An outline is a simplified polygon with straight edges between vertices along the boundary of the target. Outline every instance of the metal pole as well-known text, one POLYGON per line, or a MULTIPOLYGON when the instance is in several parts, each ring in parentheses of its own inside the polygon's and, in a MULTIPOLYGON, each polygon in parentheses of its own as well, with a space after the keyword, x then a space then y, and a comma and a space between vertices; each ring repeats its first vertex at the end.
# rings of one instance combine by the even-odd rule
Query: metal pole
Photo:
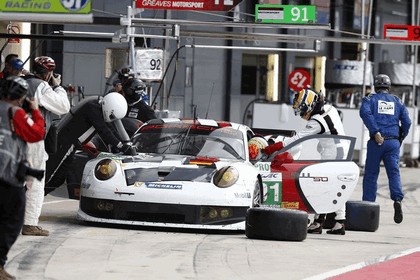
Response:
MULTIPOLYGON (((414 52, 413 71, 413 85, 412 92, 410 95, 410 103, 407 105, 412 106, 416 105, 414 101, 417 96, 416 95, 416 88, 417 78, 416 80, 417 70, 418 50, 418 45, 415 45, 414 48, 414 52)), ((417 17, 415 21, 416 21, 418 26, 420 19, 420 3, 418 3, 417 8, 417 17)), ((415 10, 415 1, 413 0, 413 10, 415 10)), ((413 19, 414 21, 414 16, 413 19)))

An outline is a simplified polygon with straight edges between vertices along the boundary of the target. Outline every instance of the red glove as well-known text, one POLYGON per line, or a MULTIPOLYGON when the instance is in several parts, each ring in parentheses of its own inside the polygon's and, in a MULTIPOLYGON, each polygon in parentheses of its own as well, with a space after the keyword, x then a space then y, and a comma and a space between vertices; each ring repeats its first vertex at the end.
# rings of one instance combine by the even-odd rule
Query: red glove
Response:
POLYGON ((279 142, 268 146, 264 149, 261 151, 265 154, 269 156, 270 155, 275 152, 280 150, 284 148, 283 142, 279 142))
POLYGON ((276 155, 271 163, 271 167, 272 169, 276 169, 278 170, 281 166, 282 164, 287 163, 292 163, 293 161, 293 157, 289 152, 286 152, 276 155))

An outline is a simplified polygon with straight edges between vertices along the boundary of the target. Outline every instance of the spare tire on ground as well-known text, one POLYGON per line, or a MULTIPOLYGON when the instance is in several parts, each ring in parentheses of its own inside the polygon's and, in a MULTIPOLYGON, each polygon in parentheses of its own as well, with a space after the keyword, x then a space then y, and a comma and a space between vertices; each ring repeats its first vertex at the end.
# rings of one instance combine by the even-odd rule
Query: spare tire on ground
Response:
MULTIPOLYGON (((361 201, 347 201, 346 206, 346 219, 345 226, 346 230, 361 231, 373 232, 377 230, 379 226, 380 212, 380 207, 377 202, 361 201)), ((327 215, 326 220, 323 227, 328 229, 333 227, 335 223, 335 213, 331 213, 327 215)))
POLYGON ((245 232, 247 237, 253 239, 279 240, 288 241, 303 241, 307 235, 307 227, 308 215, 305 211, 280 208, 258 207, 254 207, 247 210, 245 232))

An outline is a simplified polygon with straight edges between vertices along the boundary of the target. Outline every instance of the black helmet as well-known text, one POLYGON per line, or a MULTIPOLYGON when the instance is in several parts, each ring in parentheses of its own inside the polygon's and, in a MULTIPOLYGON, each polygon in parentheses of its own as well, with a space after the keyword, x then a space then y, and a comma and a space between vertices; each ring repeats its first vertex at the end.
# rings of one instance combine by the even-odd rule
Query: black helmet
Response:
POLYGON ((384 89, 389 89, 391 85, 391 81, 389 77, 390 76, 388 76, 384 74, 380 74, 376 76, 375 75, 374 81, 374 85, 375 89, 386 88, 384 89))
POLYGON ((6 78, 6 80, 2 82, 1 90, 4 97, 10 100, 16 100, 21 98, 27 94, 28 87, 29 87, 27 82, 23 78, 16 76, 10 76, 6 78))
POLYGON ((128 68, 122 68, 122 69, 118 71, 118 78, 121 82, 123 86, 129 79, 135 78, 134 77, 134 71, 132 69, 128 68))
POLYGON ((122 89, 128 103, 132 103, 144 98, 146 95, 146 85, 143 81, 138 79, 133 78, 131 79, 130 79, 124 84, 122 89))

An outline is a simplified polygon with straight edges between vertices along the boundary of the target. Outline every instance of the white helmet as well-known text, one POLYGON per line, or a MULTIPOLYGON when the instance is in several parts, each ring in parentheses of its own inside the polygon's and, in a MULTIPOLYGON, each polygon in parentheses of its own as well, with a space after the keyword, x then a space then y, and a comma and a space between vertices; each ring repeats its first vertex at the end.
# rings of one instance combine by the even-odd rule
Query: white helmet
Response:
POLYGON ((101 102, 102 106, 103 115, 105 122, 110 122, 124 118, 127 112, 128 108, 127 102, 126 101, 124 97, 119 93, 115 92, 111 92, 104 96, 101 102))
POLYGON ((262 149, 264 149, 268 146, 268 142, 264 137, 260 136, 253 136, 248 142, 249 156, 251 161, 253 161, 260 160, 263 156, 262 149))

